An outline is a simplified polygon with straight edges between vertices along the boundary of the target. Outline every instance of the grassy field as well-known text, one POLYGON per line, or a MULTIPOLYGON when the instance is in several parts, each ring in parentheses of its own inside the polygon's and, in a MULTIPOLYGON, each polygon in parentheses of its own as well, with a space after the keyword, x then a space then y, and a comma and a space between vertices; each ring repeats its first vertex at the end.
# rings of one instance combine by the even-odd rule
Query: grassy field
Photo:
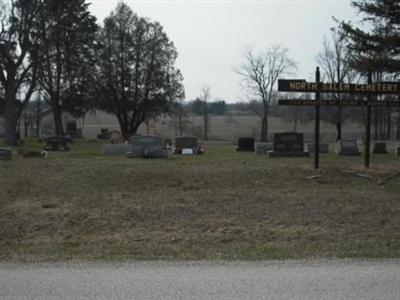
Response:
MULTIPOLYGON (((260 135, 260 117, 253 115, 228 115, 224 116, 210 116, 209 123, 209 136, 210 140, 236 142, 239 137, 248 136, 259 139, 260 135)), ((83 131, 83 135, 88 138, 96 138, 102 128, 107 128, 116 130, 120 130, 118 122, 115 118, 100 112, 95 115, 89 114, 85 119, 83 131)), ((149 133, 161 135, 165 137, 174 137, 179 133, 176 122, 166 117, 150 123, 149 133)), ((294 124, 291 122, 285 122, 282 118, 270 117, 269 122, 269 138, 273 140, 273 134, 277 132, 294 131, 294 124)), ((194 135, 201 139, 203 136, 203 118, 199 116, 190 116, 187 120, 188 122, 187 127, 184 131, 184 135, 194 135)), ((349 122, 343 123, 343 139, 355 139, 362 138, 365 130, 363 126, 349 122)), ((332 142, 336 141, 336 128, 334 124, 321 122, 321 132, 320 137, 321 141, 332 142)), ((304 134, 305 141, 311 141, 314 137, 314 131, 315 125, 314 120, 306 123, 299 123, 296 130, 304 134)), ((147 132, 147 127, 143 125, 139 128, 139 132, 143 134, 147 132)))
MULTIPOLYGON (((393 155, 373 156, 373 165, 368 171, 363 168, 362 158, 338 157, 333 154, 321 155, 321 170, 315 171, 312 167, 312 158, 270 158, 249 153, 237 153, 234 146, 216 143, 207 145, 204 157, 174 156, 167 160, 128 159, 123 156, 104 156, 100 154, 101 144, 77 142, 68 153, 51 153, 47 159, 25 159, 15 156, 13 161, 0 161, 0 259, 22 261, 90 260, 112 261, 137 260, 199 260, 206 259, 247 260, 305 258, 361 257, 365 258, 400 257, 400 177, 395 176, 400 172, 400 159, 393 155)), ((40 147, 32 142, 29 147, 40 147)))

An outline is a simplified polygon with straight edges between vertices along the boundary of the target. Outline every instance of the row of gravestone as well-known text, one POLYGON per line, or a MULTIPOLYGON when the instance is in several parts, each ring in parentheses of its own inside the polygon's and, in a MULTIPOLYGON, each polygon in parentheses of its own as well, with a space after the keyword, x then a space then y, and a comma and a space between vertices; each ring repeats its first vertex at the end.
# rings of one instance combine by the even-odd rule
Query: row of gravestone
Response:
POLYGON ((196 137, 186 136, 175 138, 175 147, 172 147, 172 141, 169 139, 163 140, 161 136, 151 135, 135 135, 131 137, 130 143, 118 144, 103 144, 102 153, 110 155, 115 154, 126 154, 130 158, 137 158, 141 157, 146 158, 167 158, 171 153, 180 154, 203 154, 204 150, 198 142, 196 137))
MULTIPOLYGON (((69 145, 68 147, 69 139, 66 137, 58 136, 54 136, 48 138, 44 140, 45 142, 44 150, 57 151, 69 151, 69 145)), ((18 154, 23 157, 43 157, 47 156, 47 151, 39 151, 30 149, 22 148, 18 148, 18 154)), ((0 160, 12 160, 12 148, 0 147, 0 160)))
MULTIPOLYGON (((288 132, 284 133, 278 133, 274 134, 274 143, 255 143, 255 139, 251 137, 243 137, 238 139, 238 146, 237 151, 248 151, 255 152, 258 154, 267 154, 272 157, 302 157, 309 156, 309 154, 315 152, 315 144, 311 143, 307 144, 304 148, 303 135, 304 134, 292 132, 288 132)), ((357 141, 353 140, 340 140, 337 144, 336 153, 340 155, 361 155, 357 141)), ((388 154, 386 143, 374 143, 373 153, 378 154, 388 154)), ((319 143, 319 149, 320 153, 329 153, 329 144, 325 143, 319 143)), ((400 146, 397 146, 395 150, 396 155, 400 155, 400 146)))
MULTIPOLYGON (((254 138, 239 138, 237 151, 255 151, 260 154, 268 154, 272 157, 302 157, 307 156, 314 151, 314 144, 308 144, 308 149, 304 149, 303 136, 301 133, 288 132, 290 133, 276 133, 274 136, 274 143, 260 143, 255 146, 254 138)), ((130 144, 107 144, 103 145, 103 154, 128 154, 128 157, 167 158, 172 151, 171 140, 164 141, 160 136, 146 135, 137 135, 132 137, 130 144)), ((175 146, 174 153, 179 154, 202 154, 203 150, 195 137, 177 137, 175 140, 175 146)), ((341 140, 338 144, 336 152, 340 155, 360 155, 357 142, 353 140, 341 140)), ((69 150, 68 141, 65 137, 56 137, 46 138, 46 143, 45 150, 69 150)), ((8 160, 12 158, 12 153, 11 149, 5 148, 0 148, 0 160, 8 160)), ((388 153, 385 143, 375 143, 373 153, 379 153, 384 154, 388 153)), ((329 153, 329 144, 320 143, 320 153, 329 153)), ((400 156, 400 148, 398 145, 396 149, 396 154, 400 156)))

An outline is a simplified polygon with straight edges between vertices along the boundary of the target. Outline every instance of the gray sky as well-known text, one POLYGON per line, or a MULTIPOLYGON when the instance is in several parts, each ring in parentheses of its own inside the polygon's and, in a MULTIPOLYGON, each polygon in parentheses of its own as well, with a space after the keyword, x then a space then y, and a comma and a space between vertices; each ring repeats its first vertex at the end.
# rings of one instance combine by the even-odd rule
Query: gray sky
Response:
MULTIPOLYGON (((356 18, 356 13, 349 0, 307 0, 221 1, 146 1, 124 0, 139 16, 147 17, 162 24, 167 34, 174 43, 178 51, 177 67, 182 71, 186 93, 186 99, 195 99, 199 94, 202 86, 209 85, 212 99, 220 98, 230 102, 248 99, 240 84, 240 76, 232 70, 242 61, 242 54, 246 47, 252 47, 256 49, 264 49, 273 44, 281 44, 290 50, 290 55, 298 64, 297 74, 290 77, 312 79, 316 65, 315 58, 322 47, 324 35, 329 35, 329 29, 335 25, 332 15, 341 20, 350 20, 356 18)), ((102 25, 103 19, 115 8, 119 0, 88 0, 91 4, 90 9, 102 25)))

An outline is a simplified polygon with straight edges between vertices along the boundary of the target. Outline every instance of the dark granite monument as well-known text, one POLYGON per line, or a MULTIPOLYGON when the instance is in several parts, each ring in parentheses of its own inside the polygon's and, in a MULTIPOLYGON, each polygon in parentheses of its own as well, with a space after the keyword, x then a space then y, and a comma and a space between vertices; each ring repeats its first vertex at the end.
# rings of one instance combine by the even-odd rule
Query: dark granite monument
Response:
POLYGON ((238 139, 238 148, 235 150, 239 151, 243 151, 254 152, 255 150, 255 142, 254 138, 250 137, 242 137, 238 139))
POLYGON ((50 137, 45 140, 46 144, 44 148, 44 150, 57 151, 69 151, 68 141, 66 137, 60 136, 52 136, 54 137, 50 137))
POLYGON ((358 148, 358 145, 356 140, 340 140, 338 143, 337 153, 340 155, 351 156, 359 156, 362 154, 361 153, 358 148))
POLYGON ((82 133, 81 129, 78 128, 77 125, 76 121, 68 121, 66 125, 66 135, 71 137, 71 139, 74 139, 82 137, 82 133))
POLYGON ((373 153, 376 154, 386 154, 388 153, 386 145, 386 143, 382 142, 377 142, 374 144, 373 153))
POLYGON ((101 131, 101 133, 97 135, 97 139, 103 140, 107 140, 109 139, 109 135, 108 130, 107 128, 102 128, 101 131))
POLYGON ((1 147, 0 150, 0 160, 12 160, 12 149, 1 147))
POLYGON ((306 157, 310 156, 308 151, 304 151, 303 135, 302 133, 290 132, 286 132, 284 133, 274 133, 274 139, 273 150, 269 152, 269 157, 306 157))

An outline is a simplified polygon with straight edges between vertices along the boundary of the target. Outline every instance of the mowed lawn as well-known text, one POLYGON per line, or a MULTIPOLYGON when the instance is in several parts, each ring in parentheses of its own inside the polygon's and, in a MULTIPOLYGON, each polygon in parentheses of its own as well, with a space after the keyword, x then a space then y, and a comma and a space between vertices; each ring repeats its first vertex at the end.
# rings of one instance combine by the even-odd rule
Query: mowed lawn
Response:
POLYGON ((261 260, 265 259, 357 257, 364 258, 400 257, 400 175, 400 158, 393 155, 372 155, 372 168, 364 170, 362 157, 339 157, 333 154, 321 155, 321 170, 314 171, 312 158, 270 158, 252 153, 235 152, 235 146, 215 143, 206 145, 206 153, 202 156, 173 156, 166 160, 129 159, 124 156, 105 156, 100 154, 101 145, 96 143, 77 142, 68 153, 51 152, 48 158, 23 159, 15 156, 13 161, 0 161, 0 260, 33 261, 80 260, 122 261, 127 260, 221 260, 261 260))

